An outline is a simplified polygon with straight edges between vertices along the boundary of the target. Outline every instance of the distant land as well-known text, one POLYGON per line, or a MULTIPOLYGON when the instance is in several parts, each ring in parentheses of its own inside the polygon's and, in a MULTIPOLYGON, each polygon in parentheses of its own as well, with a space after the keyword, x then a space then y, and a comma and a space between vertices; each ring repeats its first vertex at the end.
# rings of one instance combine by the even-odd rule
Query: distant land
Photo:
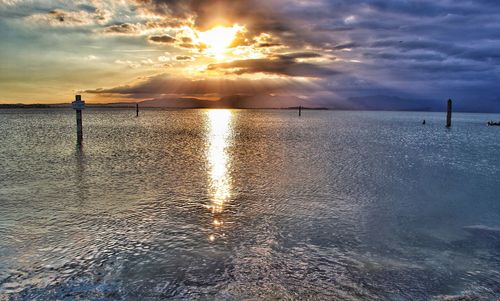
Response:
MULTIPOLYGON (((136 102, 102 103, 87 103, 86 108, 120 108, 135 107, 137 102, 141 108, 163 108, 182 109, 205 108, 224 108, 247 109, 297 109, 299 105, 304 109, 327 110, 358 110, 381 111, 446 111, 446 99, 440 100, 427 100, 405 99, 397 96, 377 95, 373 95, 358 97, 352 97, 342 101, 329 100, 324 102, 313 103, 309 101, 296 97, 273 97, 269 96, 256 98, 243 95, 231 95, 218 100, 209 100, 194 98, 161 98, 149 99, 136 102)), ((500 100, 479 100, 474 103, 454 100, 453 106, 453 110, 457 112, 500 113, 500 108, 497 104, 500 100)), ((65 108, 70 107, 70 103, 46 104, 0 104, 0 109, 23 108, 65 108)))
POLYGON ((21 108, 52 108, 53 106, 54 105, 40 104, 0 104, 0 109, 21 108))

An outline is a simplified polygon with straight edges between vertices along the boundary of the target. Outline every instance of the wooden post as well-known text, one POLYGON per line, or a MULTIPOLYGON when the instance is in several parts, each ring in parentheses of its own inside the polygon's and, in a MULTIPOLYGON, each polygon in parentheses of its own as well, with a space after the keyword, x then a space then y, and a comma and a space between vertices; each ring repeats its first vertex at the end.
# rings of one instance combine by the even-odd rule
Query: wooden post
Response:
POLYGON ((76 95, 75 97, 75 101, 72 102, 72 106, 74 110, 75 108, 76 114, 77 135, 77 144, 81 146, 83 139, 83 130, 82 115, 82 111, 84 108, 85 102, 81 100, 81 95, 76 95))
POLYGON ((448 99, 447 106, 447 111, 446 126, 447 128, 451 127, 452 111, 452 100, 450 99, 448 99))
POLYGON ((82 111, 80 110, 76 110, 76 115, 77 133, 77 144, 81 144, 83 140, 83 134, 82 115, 82 111))
POLYGON ((140 104, 136 103, 136 117, 139 117, 139 105, 140 104))
POLYGON ((300 104, 298 110, 299 108, 299 118, 301 115, 301 107, 300 104))

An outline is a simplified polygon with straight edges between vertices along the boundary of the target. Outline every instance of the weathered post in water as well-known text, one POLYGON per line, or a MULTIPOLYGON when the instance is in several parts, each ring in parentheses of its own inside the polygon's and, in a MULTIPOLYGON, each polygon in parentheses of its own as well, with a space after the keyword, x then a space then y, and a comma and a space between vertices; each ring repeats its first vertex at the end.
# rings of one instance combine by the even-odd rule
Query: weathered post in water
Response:
POLYGON ((452 110, 452 100, 450 99, 448 99, 447 106, 447 111, 446 126, 447 128, 451 127, 452 110))
POLYGON ((300 118, 301 114, 301 106, 300 104, 298 109, 300 110, 298 110, 299 116, 300 118))
POLYGON ((139 105, 140 104, 136 103, 136 117, 140 116, 139 115, 139 105))
POLYGON ((77 135, 77 145, 81 145, 83 140, 83 136, 82 115, 82 110, 84 109, 85 103, 85 102, 81 100, 81 95, 76 95, 75 97, 75 101, 72 102, 72 106, 74 110, 75 108, 76 114, 77 135))

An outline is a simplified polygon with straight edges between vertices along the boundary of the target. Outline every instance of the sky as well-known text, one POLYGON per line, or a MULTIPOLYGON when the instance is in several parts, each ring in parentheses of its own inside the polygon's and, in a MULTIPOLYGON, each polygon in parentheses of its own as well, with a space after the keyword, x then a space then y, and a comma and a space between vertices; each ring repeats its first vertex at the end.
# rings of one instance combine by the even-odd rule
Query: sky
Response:
POLYGON ((89 103, 137 102, 173 106, 191 106, 216 102, 237 107, 283 107, 296 105, 345 109, 444 109, 448 98, 452 98, 457 108, 470 111, 500 111, 500 0, 367 0, 363 1, 345 0, 252 0, 115 0, 93 1, 31 0, 0 0, 0 103, 63 103, 72 101, 75 94, 80 94, 89 103))

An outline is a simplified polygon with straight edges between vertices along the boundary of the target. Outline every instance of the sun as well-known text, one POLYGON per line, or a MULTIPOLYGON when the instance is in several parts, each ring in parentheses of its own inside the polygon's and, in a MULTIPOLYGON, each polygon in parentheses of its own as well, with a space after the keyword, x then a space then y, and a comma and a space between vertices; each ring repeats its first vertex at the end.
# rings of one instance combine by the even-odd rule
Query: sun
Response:
POLYGON ((235 25, 231 27, 225 27, 221 26, 215 27, 207 31, 203 32, 198 32, 199 41, 207 47, 206 50, 218 57, 222 57, 235 38, 237 33, 244 28, 238 25, 235 25))

